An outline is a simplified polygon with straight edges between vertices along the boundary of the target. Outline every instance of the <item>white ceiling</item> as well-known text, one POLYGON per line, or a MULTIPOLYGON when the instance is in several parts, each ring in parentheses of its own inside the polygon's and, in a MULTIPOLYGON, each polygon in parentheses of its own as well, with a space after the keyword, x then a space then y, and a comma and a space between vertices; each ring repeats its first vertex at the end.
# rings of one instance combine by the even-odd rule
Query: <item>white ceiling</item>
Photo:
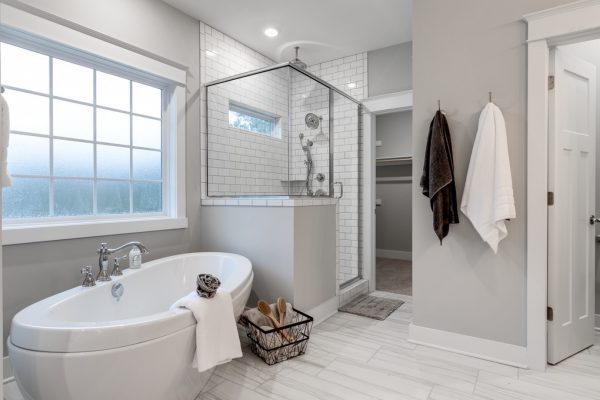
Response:
POLYGON ((293 46, 301 45, 300 58, 309 65, 349 55, 394 45, 412 40, 412 0, 217 0, 162 0, 193 17, 204 22, 278 62, 286 61, 293 58, 293 46), (276 38, 267 38, 263 32, 268 27, 274 27, 280 32, 276 38))

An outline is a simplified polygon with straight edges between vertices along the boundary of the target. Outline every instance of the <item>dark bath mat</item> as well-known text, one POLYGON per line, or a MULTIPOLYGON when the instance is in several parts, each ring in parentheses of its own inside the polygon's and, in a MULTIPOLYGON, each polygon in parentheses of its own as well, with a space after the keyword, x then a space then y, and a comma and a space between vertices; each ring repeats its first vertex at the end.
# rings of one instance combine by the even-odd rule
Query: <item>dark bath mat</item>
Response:
POLYGON ((379 320, 384 320, 404 303, 404 301, 368 295, 363 295, 351 301, 342 307, 339 308, 339 311, 354 314, 379 320))

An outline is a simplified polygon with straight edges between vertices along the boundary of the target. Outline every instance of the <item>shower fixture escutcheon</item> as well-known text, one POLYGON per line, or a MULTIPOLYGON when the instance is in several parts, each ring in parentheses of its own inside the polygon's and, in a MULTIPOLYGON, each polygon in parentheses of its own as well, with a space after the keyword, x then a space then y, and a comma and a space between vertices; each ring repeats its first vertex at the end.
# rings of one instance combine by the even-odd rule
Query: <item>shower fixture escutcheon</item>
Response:
POLYGON ((308 128, 312 130, 317 129, 320 125, 320 123, 321 117, 320 117, 313 113, 307 113, 305 117, 305 123, 307 127, 308 128))

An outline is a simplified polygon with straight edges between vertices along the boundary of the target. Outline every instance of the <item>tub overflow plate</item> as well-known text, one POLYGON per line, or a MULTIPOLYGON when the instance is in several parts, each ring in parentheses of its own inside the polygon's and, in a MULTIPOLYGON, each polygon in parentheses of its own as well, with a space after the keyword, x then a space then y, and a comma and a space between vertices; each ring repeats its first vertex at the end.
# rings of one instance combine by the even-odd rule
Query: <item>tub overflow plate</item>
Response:
POLYGON ((124 292, 124 286, 120 283, 114 283, 111 289, 112 296, 114 297, 119 301, 122 296, 124 292))

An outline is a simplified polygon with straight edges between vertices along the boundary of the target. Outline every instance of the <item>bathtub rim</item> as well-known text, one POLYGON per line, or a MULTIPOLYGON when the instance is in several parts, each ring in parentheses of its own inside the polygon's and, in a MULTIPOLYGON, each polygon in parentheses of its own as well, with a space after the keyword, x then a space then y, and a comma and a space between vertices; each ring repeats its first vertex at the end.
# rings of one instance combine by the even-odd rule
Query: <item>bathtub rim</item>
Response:
MULTIPOLYGON (((55 319, 47 317, 52 306, 64 301, 77 301, 74 299, 91 288, 76 287, 46 298, 27 307, 16 314, 11 323, 11 330, 8 338, 13 346, 26 350, 56 353, 80 353, 115 349, 154 340, 174 333, 197 323, 191 311, 183 308, 163 311, 139 317, 117 320, 102 321, 98 324, 93 321, 81 322, 55 319)), ((133 276, 164 262, 195 255, 230 257, 236 259, 236 266, 246 264, 247 273, 233 290, 236 294, 232 298, 235 312, 236 301, 240 301, 250 293, 254 276, 251 262, 245 257, 233 253, 211 252, 193 252, 164 257, 144 263, 142 269, 126 269, 123 276, 114 278, 111 282, 100 283, 96 288, 108 285, 110 286, 122 279, 133 276)), ((235 316, 239 318, 238 311, 235 316)))

